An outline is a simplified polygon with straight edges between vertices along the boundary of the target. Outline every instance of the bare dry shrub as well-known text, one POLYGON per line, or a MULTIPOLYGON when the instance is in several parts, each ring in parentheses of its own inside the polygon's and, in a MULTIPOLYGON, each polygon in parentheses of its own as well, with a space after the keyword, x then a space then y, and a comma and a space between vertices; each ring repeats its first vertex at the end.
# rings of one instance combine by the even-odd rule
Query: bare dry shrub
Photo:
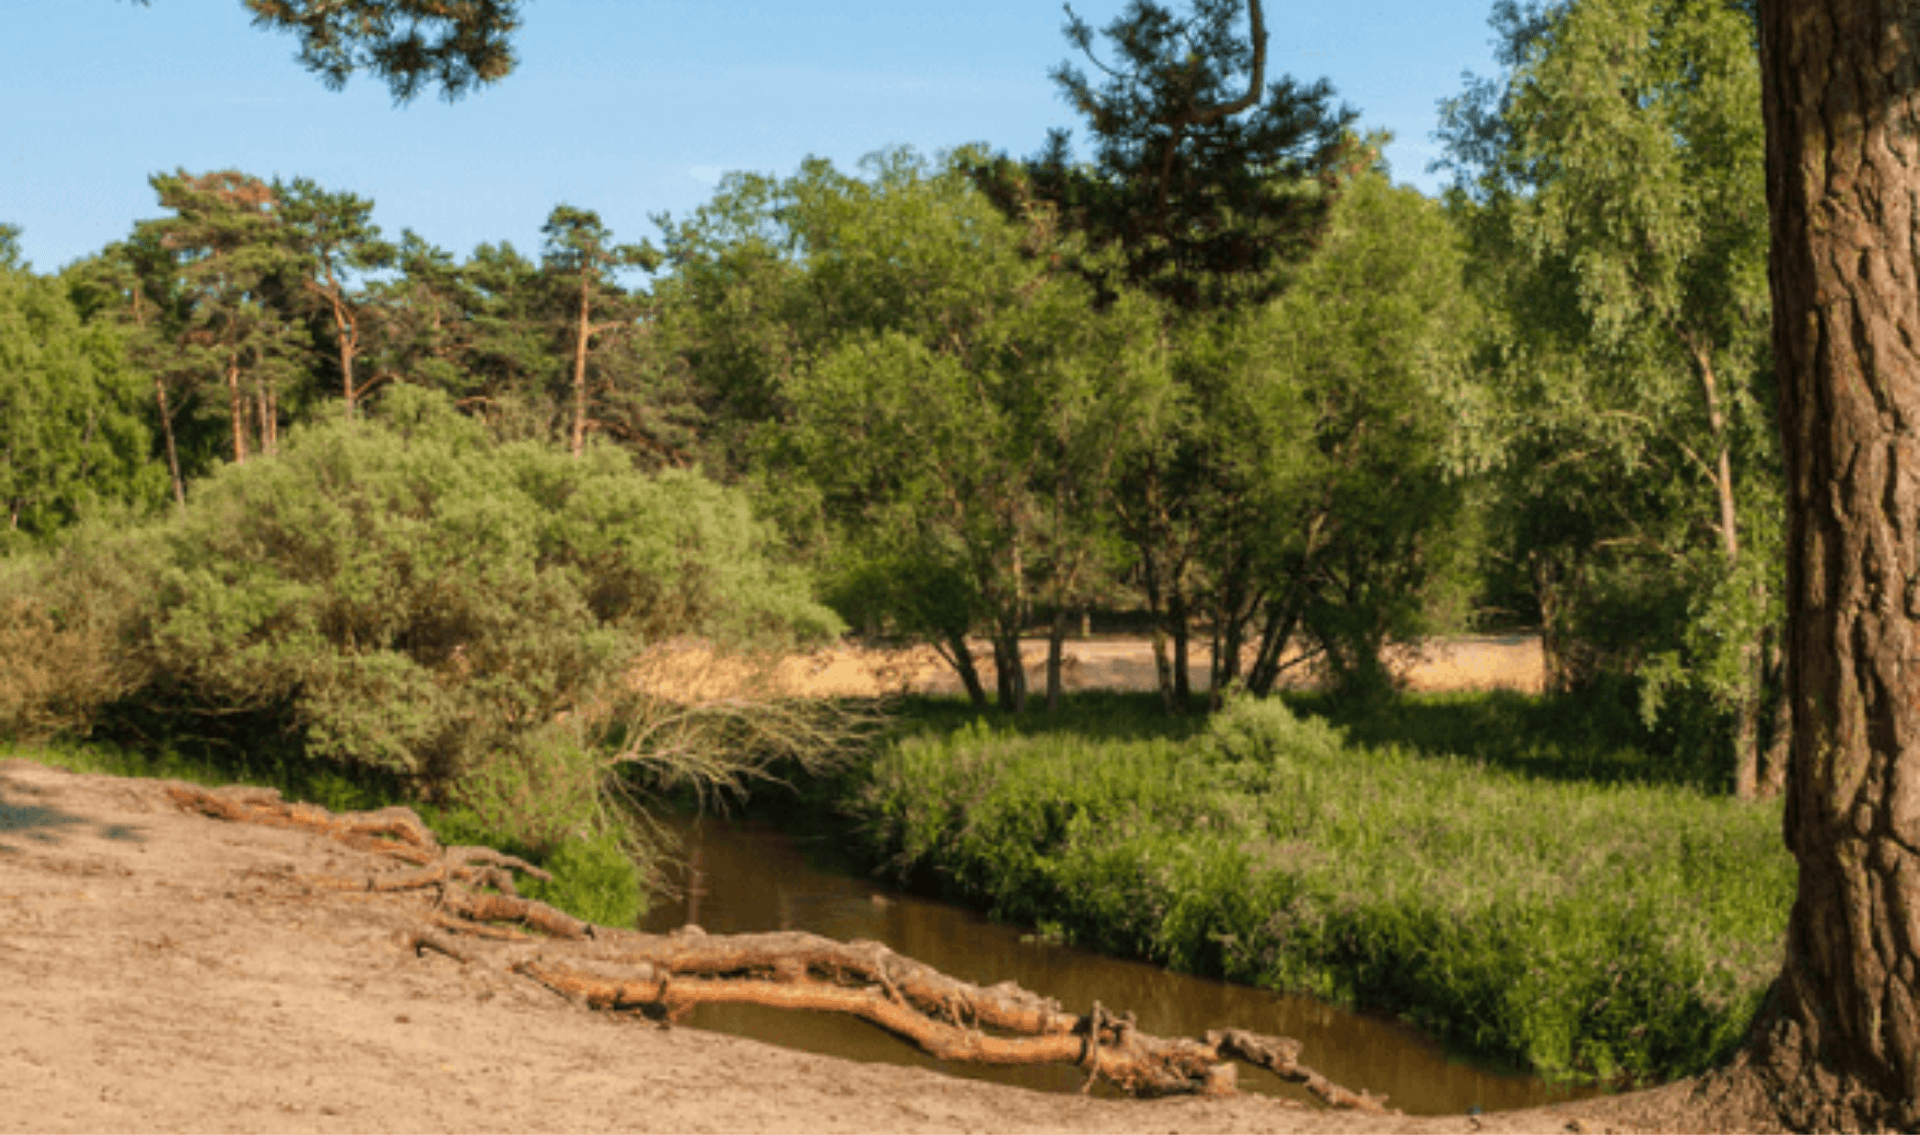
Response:
POLYGON ((670 791, 690 788, 704 805, 746 796, 755 782, 780 782, 788 772, 811 777, 827 774, 845 765, 865 745, 885 719, 878 702, 798 698, 723 697, 691 703, 638 694, 622 700, 608 725, 606 759, 623 784, 670 791))

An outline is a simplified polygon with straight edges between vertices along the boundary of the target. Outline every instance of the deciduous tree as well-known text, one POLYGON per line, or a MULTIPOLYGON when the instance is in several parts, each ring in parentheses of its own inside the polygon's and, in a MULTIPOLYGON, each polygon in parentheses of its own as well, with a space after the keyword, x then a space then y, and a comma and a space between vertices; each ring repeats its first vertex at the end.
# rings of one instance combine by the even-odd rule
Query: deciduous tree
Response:
POLYGON ((1532 6, 1502 3, 1494 11, 1506 75, 1477 83, 1445 109, 1443 132, 1460 179, 1455 212, 1476 235, 1480 277, 1499 316, 1485 371, 1504 408, 1509 453, 1500 513, 1546 623, 1558 677, 1581 682, 1603 667, 1635 674, 1650 718, 1664 705, 1731 724, 1698 737, 1709 748, 1732 742, 1738 794, 1757 791, 1764 689, 1777 628, 1778 470, 1771 416, 1771 362, 1764 333, 1767 311, 1759 81, 1748 14, 1722 0, 1585 0, 1532 6))
POLYGON ((1054 612, 1049 693, 1057 702, 1062 614, 1083 599, 1098 575, 1113 485, 1127 455, 1157 429, 1167 394, 1157 315, 1147 297, 1129 292, 1098 312, 1091 288, 1031 248, 1049 235, 1005 220, 966 180, 962 154, 938 171, 906 151, 869 158, 864 181, 812 162, 790 186, 782 217, 794 230, 818 327, 833 329, 783 385, 791 416, 781 444, 820 489, 824 510, 841 533, 842 558, 868 605, 893 598, 878 610, 900 630, 931 636, 980 705, 986 698, 966 636, 984 629, 992 643, 1000 704, 1018 710, 1028 698, 1019 641, 1040 600, 1054 612), (920 598, 885 577, 932 589, 920 598))
MULTIPOLYGON (((1260 0, 1197 0, 1182 14, 1150 0, 1137 0, 1104 30, 1104 52, 1092 27, 1069 11, 1066 37, 1102 76, 1097 83, 1071 62, 1053 72, 1061 91, 1087 121, 1095 144, 1091 163, 1075 162, 1066 131, 1053 132, 1043 152, 1022 162, 1000 157, 976 165, 974 178, 1009 217, 1022 218, 1045 207, 1063 233, 1078 236, 1091 256, 1068 258, 1107 296, 1119 286, 1137 287, 1161 299, 1168 341, 1201 340, 1219 330, 1211 322, 1256 308, 1285 289, 1285 268, 1312 250, 1341 181, 1366 163, 1350 129, 1355 112, 1333 106, 1331 85, 1268 79, 1265 15, 1260 0)), ((1127 529, 1135 550, 1139 582, 1154 616, 1156 657, 1163 696, 1171 708, 1187 704, 1190 619, 1204 610, 1239 603, 1209 590, 1232 582, 1200 571, 1200 548, 1247 550, 1251 546, 1206 529, 1235 504, 1214 491, 1231 475, 1207 425, 1225 419, 1228 409, 1205 401, 1224 385, 1183 383, 1187 422, 1127 471, 1127 529)), ((1243 562, 1227 575, 1243 579, 1251 568, 1243 562)))
POLYGON ((1251 413, 1245 417, 1254 443, 1249 553, 1219 557, 1215 571, 1235 585, 1214 592, 1239 601, 1213 610, 1217 685, 1235 681, 1238 647, 1250 638, 1235 625, 1259 626, 1251 684, 1258 693, 1269 690, 1294 630, 1318 649, 1337 688, 1353 693, 1386 688, 1383 647, 1420 636, 1434 590, 1458 572, 1468 477, 1481 469, 1477 432, 1485 426, 1483 401, 1467 378, 1468 351, 1481 313, 1462 287, 1463 241, 1435 202, 1373 170, 1356 177, 1342 194, 1320 248, 1296 272, 1290 288, 1255 324, 1251 413), (1241 583, 1229 575, 1242 560, 1253 566, 1241 583))
POLYGON ((107 321, 84 322, 59 279, 38 277, 19 262, 11 229, 0 225, 0 509, 4 509, 5 527, 0 546, 15 534, 44 537, 76 521, 94 504, 113 501, 145 508, 163 499, 164 474, 152 460, 142 392, 145 378, 130 364, 120 330, 107 321))

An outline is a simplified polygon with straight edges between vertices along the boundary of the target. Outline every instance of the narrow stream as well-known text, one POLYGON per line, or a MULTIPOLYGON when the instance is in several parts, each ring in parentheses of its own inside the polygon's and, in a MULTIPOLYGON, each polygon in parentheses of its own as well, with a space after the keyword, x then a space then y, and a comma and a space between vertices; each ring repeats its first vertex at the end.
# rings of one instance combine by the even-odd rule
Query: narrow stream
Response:
MULTIPOLYGON (((1411 1114, 1453 1114, 1534 1106, 1595 1094, 1595 1090, 1557 1087, 1532 1077, 1494 1073, 1450 1058, 1429 1040, 1400 1023, 1347 1012, 1310 999, 1172 973, 1158 967, 1024 938, 1022 928, 995 923, 969 910, 888 890, 847 870, 824 842, 800 840, 765 822, 735 817, 668 820, 666 825, 682 840, 689 871, 681 901, 657 901, 640 928, 660 934, 692 921, 715 934, 802 930, 837 939, 871 938, 964 981, 985 985, 1007 980, 1059 1001, 1068 1012, 1084 1013, 1096 998, 1114 1012, 1134 1011, 1141 1029, 1162 1036, 1198 1036, 1208 1029, 1231 1026, 1302 1040, 1302 1061, 1346 1087, 1388 1094, 1391 1104, 1411 1114)), ((865 1021, 829 1014, 793 1013, 747 1006, 699 1006, 685 1024, 848 1059, 929 1067, 949 1074, 1049 1091, 1078 1092, 1085 1073, 1067 1067, 1007 1068, 938 1062, 865 1021)), ((1269 1073, 1241 1066, 1241 1089, 1311 1101, 1306 1091, 1269 1073)))

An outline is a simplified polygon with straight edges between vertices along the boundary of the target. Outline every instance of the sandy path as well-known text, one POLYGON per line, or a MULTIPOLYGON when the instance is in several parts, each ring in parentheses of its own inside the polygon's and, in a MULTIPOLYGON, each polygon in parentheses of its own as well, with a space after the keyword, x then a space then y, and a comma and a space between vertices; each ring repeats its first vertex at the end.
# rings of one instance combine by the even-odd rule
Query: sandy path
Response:
POLYGON ((1262 1097, 1134 1102, 1047 1095, 896 1066, 856 1064, 689 1029, 667 1030, 588 1011, 520 977, 405 949, 398 938, 426 912, 423 898, 313 891, 301 877, 366 870, 370 857, 307 833, 225 823, 175 810, 154 782, 74 775, 24 761, 0 762, 0 1131, 1095 1131, 1138 1132, 1604 1130, 1624 1122, 1675 1122, 1672 1092, 1495 1116, 1382 1120, 1307 1109, 1262 1097))
MULTIPOLYGON (((872 697, 901 692, 959 694, 963 688, 951 668, 929 647, 879 649, 846 644, 778 660, 770 674, 744 660, 718 656, 702 642, 681 640, 658 647, 632 675, 637 685, 691 699, 729 696, 747 689, 791 695, 839 697, 872 697)), ((1505 689, 1539 693, 1544 678, 1544 657, 1538 635, 1466 636, 1429 640, 1416 649, 1396 651, 1388 661, 1410 689, 1423 692, 1505 689)), ((1092 689, 1151 691, 1157 688, 1151 643, 1140 637, 1103 637, 1069 641, 1064 648, 1063 685, 1068 691, 1092 689)), ((1045 691, 1045 640, 1027 640, 1022 647, 1031 690, 1045 691)), ((1189 672, 1204 689, 1212 656, 1205 648, 1194 649, 1189 672)), ((989 645, 982 641, 973 647, 988 691, 995 685, 989 645)), ((1314 680, 1304 667, 1293 680, 1297 686, 1314 680)))

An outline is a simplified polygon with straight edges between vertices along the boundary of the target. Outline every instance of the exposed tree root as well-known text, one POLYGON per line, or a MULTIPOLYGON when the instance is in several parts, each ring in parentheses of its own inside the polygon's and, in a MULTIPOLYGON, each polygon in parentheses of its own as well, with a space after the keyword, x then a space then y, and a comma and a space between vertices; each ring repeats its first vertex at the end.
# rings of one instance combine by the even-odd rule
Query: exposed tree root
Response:
POLYGON ((370 812, 336 815, 316 805, 284 802, 276 789, 232 785, 214 790, 177 782, 166 785, 167 795, 183 808, 226 820, 300 829, 326 834, 356 849, 378 852, 423 865, 440 858, 441 849, 434 835, 411 809, 397 806, 370 812))
POLYGON ((710 936, 692 925, 665 937, 594 926, 514 891, 512 871, 547 876, 519 859, 484 848, 442 848, 412 810, 401 808, 337 816, 317 807, 284 803, 272 789, 171 786, 166 791, 182 807, 226 820, 307 829, 369 852, 396 857, 420 869, 351 879, 324 877, 308 881, 321 887, 393 894, 438 891, 430 923, 407 934, 401 944, 418 954, 433 951, 464 964, 498 964, 598 1010, 641 1010, 674 1022, 699 1004, 734 1003, 851 1014, 892 1032, 939 1059, 998 1064, 1072 1064, 1132 1095, 1232 1094, 1239 1059, 1304 1086, 1332 1107, 1388 1114, 1383 1097, 1348 1091, 1298 1062, 1299 1041, 1233 1029, 1213 1030, 1200 1039, 1154 1037, 1136 1029, 1132 1013, 1112 1014, 1097 1002, 1085 1016, 1066 1013, 1058 1003, 1007 982, 985 988, 965 983, 871 941, 841 942, 802 932, 710 936))

